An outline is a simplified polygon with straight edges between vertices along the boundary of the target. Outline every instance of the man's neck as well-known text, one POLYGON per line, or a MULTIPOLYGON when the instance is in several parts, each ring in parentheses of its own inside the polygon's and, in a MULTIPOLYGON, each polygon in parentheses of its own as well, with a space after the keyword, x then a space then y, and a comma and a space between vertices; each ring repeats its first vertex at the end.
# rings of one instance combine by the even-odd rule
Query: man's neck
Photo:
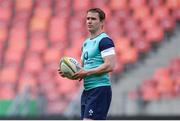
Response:
POLYGON ((91 32, 90 35, 90 39, 93 39, 94 38, 103 32, 102 30, 99 30, 95 32, 91 32))

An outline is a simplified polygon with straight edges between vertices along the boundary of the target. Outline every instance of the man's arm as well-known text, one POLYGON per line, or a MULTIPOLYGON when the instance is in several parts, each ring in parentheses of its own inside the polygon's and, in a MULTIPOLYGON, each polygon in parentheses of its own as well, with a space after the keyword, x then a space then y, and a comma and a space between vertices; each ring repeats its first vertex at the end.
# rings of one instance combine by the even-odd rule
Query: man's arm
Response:
POLYGON ((72 77, 78 79, 80 78, 84 78, 83 77, 95 74, 100 74, 109 72, 113 71, 115 64, 116 60, 115 55, 109 55, 107 56, 106 56, 102 59, 104 59, 104 63, 101 65, 99 67, 87 70, 81 69, 79 72, 75 73, 76 74, 72 77))
POLYGON ((116 61, 115 56, 116 55, 108 55, 110 56, 106 56, 102 59, 104 59, 104 63, 101 65, 99 67, 88 70, 87 71, 87 75, 98 74, 109 72, 113 71, 115 64, 115 59, 116 61))

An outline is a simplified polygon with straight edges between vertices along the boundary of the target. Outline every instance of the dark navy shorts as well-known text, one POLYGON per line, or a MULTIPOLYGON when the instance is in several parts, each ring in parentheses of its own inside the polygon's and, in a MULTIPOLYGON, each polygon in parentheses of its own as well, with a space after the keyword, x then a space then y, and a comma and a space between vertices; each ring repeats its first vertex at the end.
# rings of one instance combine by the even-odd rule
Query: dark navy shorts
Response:
POLYGON ((88 118, 88 119, 99 120, 105 120, 107 116, 108 111, 110 106, 112 95, 111 87, 109 86, 103 86, 95 88, 94 88, 87 91, 84 90, 81 97, 81 119, 88 118))

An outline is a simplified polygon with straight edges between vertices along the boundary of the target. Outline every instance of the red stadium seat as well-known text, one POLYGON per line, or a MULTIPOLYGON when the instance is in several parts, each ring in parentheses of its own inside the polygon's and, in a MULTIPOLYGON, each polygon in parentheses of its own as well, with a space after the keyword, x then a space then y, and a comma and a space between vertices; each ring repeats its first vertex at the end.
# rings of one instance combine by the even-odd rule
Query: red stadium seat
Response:
POLYGON ((48 48, 44 53, 44 57, 43 58, 45 63, 48 64, 52 62, 54 62, 58 63, 62 54, 61 52, 62 51, 55 48, 48 48))
POLYGON ((92 2, 92 6, 95 7, 103 8, 104 7, 108 5, 108 1, 106 0, 97 0, 99 1, 95 0, 90 1, 92 2))
POLYGON ((1 12, 0 16, 0 20, 10 21, 10 17, 12 16, 12 2, 13 4, 12 0, 1 0, 0 3, 0 14, 1 12))
POLYGON ((35 16, 48 20, 50 19, 52 12, 52 11, 50 7, 51 6, 44 6, 40 7, 38 6, 39 7, 35 8, 34 12, 34 16, 35 16))
POLYGON ((143 81, 143 83, 140 88, 140 90, 142 94, 141 95, 143 100, 146 101, 150 101, 159 100, 160 98, 160 94, 157 89, 157 84, 156 83, 153 79, 151 80, 152 79, 143 81))
POLYGON ((47 19, 41 18, 37 16, 35 16, 31 19, 30 26, 30 30, 31 32, 40 31, 46 31, 47 29, 48 23, 47 19))
POLYGON ((69 5, 70 7, 72 3, 71 4, 71 0, 55 0, 54 6, 55 6, 54 10, 54 14, 57 16, 59 16, 59 17, 68 19, 68 17, 71 17, 71 9, 69 9, 69 5))
POLYGON ((180 72, 180 59, 178 58, 173 59, 170 63, 169 68, 171 72, 171 77, 173 80, 177 80, 175 79, 179 78, 180 72))
POLYGON ((131 9, 135 9, 143 6, 146 6, 146 0, 129 0, 129 6, 131 9))
POLYGON ((48 34, 51 43, 54 43, 60 41, 63 43, 67 43, 65 42, 67 39, 67 26, 66 19, 57 17, 52 17, 51 22, 50 20, 49 32, 49 36, 48 34))
POLYGON ((178 78, 177 76, 176 80, 174 80, 174 84, 175 82, 174 87, 177 95, 180 95, 180 76, 178 74, 178 78))
POLYGON ((0 82, 4 83, 8 83, 15 84, 17 82, 18 74, 18 68, 14 67, 11 67, 10 65, 8 66, 4 66, 1 71, 0 74, 0 82), (9 76, 10 75, 12 76, 9 76))
POLYGON ((155 16, 158 20, 162 20, 163 19, 167 16, 171 14, 169 12, 167 8, 168 7, 163 6, 159 6, 158 8, 153 9, 153 13, 152 11, 153 16, 155 16))
POLYGON ((90 2, 92 1, 88 0, 74 0, 72 6, 73 4, 73 11, 75 12, 86 11, 90 6, 90 2))
POLYGON ((16 0, 15 3, 16 12, 17 11, 31 11, 33 6, 33 0, 24 0, 26 1, 22 0, 16 0))
POLYGON ((154 75, 154 77, 157 81, 157 85, 158 83, 157 87, 158 91, 164 96, 172 96, 174 93, 174 86, 173 82, 174 83, 170 76, 170 70, 167 68, 161 68, 157 70, 156 71, 154 75))
POLYGON ((119 37, 120 36, 124 36, 125 35, 124 26, 123 25, 117 17, 112 17, 113 21, 112 20, 106 21, 105 28, 104 27, 105 31, 107 31, 109 33, 112 38, 114 38, 114 39, 119 37), (114 31, 115 30, 117 31, 114 31), (112 32, 113 31, 115 32, 112 32))
POLYGON ((24 67, 25 71, 26 71, 33 74, 37 74, 42 71, 43 67, 43 65, 40 55, 36 53, 30 53, 26 58, 24 62, 24 67))
POLYGON ((58 89, 59 93, 64 94, 62 95, 67 95, 68 93, 68 95, 77 91, 76 83, 80 83, 79 82, 72 80, 70 80, 66 78, 65 78, 61 81, 62 83, 63 84, 59 85, 58 89))
POLYGON ((143 40, 146 38, 143 37, 139 37, 141 38, 137 38, 137 40, 133 41, 133 45, 138 51, 138 52, 142 53, 146 53, 150 51, 151 47, 151 44, 147 41, 143 40))
POLYGON ((131 44, 129 38, 125 37, 118 37, 120 38, 116 38, 114 41, 116 46, 117 52, 118 53, 120 53, 127 48, 130 48, 131 46, 131 44))
POLYGON ((117 11, 123 9, 127 8, 128 3, 127 5, 127 0, 110 0, 110 4, 109 2, 110 6, 110 9, 117 11))
POLYGON ((78 47, 80 48, 75 48, 78 46, 73 46, 75 47, 69 48, 66 50, 65 50, 63 55, 75 58, 75 59, 80 60, 80 54, 81 50, 79 45, 78 47))
POLYGON ((0 42, 5 42, 7 38, 8 34, 7 28, 3 27, 0 27, 0 42))
POLYGON ((166 16, 166 17, 159 21, 159 24, 163 27, 164 31, 167 31, 165 32, 169 31, 169 32, 173 30, 175 27, 176 26, 176 22, 174 18, 170 16, 166 16))
POLYGON ((150 30, 146 31, 145 37, 145 41, 146 40, 149 42, 161 42, 164 37, 164 32, 162 28, 160 27, 154 26, 156 27, 151 28, 150 30))
POLYGON ((20 52, 24 52, 26 48, 27 44, 27 40, 26 42, 27 38, 27 36, 26 29, 23 29, 15 27, 16 28, 12 28, 10 33, 8 47, 18 51, 20 52))
POLYGON ((11 100, 15 98, 16 94, 15 89, 13 84, 1 84, 0 93, 0 95, 1 99, 6 100, 11 100))
POLYGON ((141 23, 141 29, 144 31, 150 31, 153 27, 158 26, 158 22, 156 18, 154 16, 150 16, 145 18, 144 19, 141 23))
POLYGON ((8 48, 6 51, 4 58, 5 56, 4 60, 5 58, 5 63, 16 63, 17 65, 21 65, 20 64, 22 60, 24 55, 24 51, 15 50, 14 48, 8 48))
POLYGON ((133 15, 132 15, 134 19, 140 21, 144 21, 144 19, 148 17, 149 15, 150 17, 150 9, 148 7, 144 6, 140 6, 133 9, 133 15))
POLYGON ((157 88, 159 92, 160 92, 162 97, 169 97, 174 96, 175 92, 174 87, 174 83, 172 79, 168 78, 164 78, 164 79, 158 81, 158 83, 157 88))
MULTIPOLYGON (((180 20, 180 7, 176 9, 175 11, 173 11, 173 17, 178 21, 180 20)), ((179 3, 180 4, 180 3, 179 3)), ((180 6, 180 5, 179 6, 180 6)))
POLYGON ((157 7, 161 6, 165 4, 164 0, 148 0, 148 1, 147 5, 151 8, 159 8, 157 7))
POLYGON ((121 52, 120 57, 120 61, 121 59, 122 63, 127 64, 131 64, 136 62, 138 58, 138 52, 136 48, 130 47, 128 48, 127 48, 121 52))
POLYGON ((126 21, 126 20, 130 15, 130 10, 127 8, 124 9, 121 9, 113 12, 113 15, 119 19, 121 23, 122 22, 126 21))
POLYGON ((168 9, 169 10, 173 10, 173 11, 179 8, 177 7, 180 7, 180 3, 179 5, 180 2, 178 3, 179 0, 166 0, 165 5, 168 9))
POLYGON ((137 21, 132 18, 128 17, 126 17, 126 20, 123 25, 124 25, 125 32, 126 31, 130 31, 138 28, 138 26, 139 26, 137 21))
POLYGON ((43 53, 46 49, 48 47, 47 38, 45 38, 45 37, 41 35, 37 35, 36 37, 36 35, 32 35, 32 37, 30 39, 30 43, 29 48, 30 46, 29 50, 32 52, 43 53))
POLYGON ((34 0, 35 7, 41 8, 46 7, 51 7, 52 3, 52 0, 43 0, 43 2, 40 0, 36 0, 35 2, 34 0))

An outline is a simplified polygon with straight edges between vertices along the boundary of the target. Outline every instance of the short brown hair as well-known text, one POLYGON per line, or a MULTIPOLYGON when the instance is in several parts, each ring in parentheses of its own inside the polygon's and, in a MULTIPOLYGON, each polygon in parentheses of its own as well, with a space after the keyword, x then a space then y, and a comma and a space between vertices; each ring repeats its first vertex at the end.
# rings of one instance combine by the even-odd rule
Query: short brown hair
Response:
POLYGON ((98 13, 99 15, 100 22, 101 21, 105 20, 105 12, 99 8, 92 8, 86 11, 88 12, 86 13, 91 12, 98 13))

